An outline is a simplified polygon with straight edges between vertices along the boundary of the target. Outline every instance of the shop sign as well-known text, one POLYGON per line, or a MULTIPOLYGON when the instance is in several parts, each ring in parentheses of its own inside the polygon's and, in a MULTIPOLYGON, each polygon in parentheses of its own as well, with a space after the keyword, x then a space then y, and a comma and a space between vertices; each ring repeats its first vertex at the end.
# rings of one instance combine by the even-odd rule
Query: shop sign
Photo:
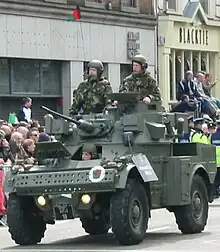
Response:
POLYGON ((204 45, 208 45, 209 39, 209 35, 208 30, 199 29, 191 28, 181 28, 180 26, 179 31, 179 42, 183 44, 191 44, 204 45))
POLYGON ((140 50, 140 43, 138 43, 140 38, 140 33, 138 32, 134 33, 136 32, 128 32, 127 35, 127 58, 130 60, 132 60, 134 56, 134 55, 138 53, 138 50, 140 50))

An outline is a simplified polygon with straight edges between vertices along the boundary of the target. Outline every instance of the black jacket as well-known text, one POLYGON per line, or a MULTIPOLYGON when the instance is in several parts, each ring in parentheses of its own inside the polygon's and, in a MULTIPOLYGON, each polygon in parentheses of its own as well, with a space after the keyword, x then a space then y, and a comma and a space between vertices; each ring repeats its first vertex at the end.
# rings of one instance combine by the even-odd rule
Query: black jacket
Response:
POLYGON ((190 99, 198 98, 201 97, 200 93, 199 93, 195 84, 194 81, 188 81, 185 79, 183 79, 183 80, 179 82, 177 96, 177 100, 179 100, 180 101, 183 95, 188 95, 190 99), (190 87, 191 89, 192 92, 190 92, 190 87))

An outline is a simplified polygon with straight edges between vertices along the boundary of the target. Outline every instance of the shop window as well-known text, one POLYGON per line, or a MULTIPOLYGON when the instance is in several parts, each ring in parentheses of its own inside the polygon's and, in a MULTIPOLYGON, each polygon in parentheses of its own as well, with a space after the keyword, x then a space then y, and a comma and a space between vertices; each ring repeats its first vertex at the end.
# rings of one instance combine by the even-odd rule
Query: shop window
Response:
POLYGON ((0 58, 0 94, 9 94, 10 90, 10 84, 9 71, 10 73, 9 68, 9 64, 8 59, 2 58, 0 58))
POLYGON ((61 62, 57 61, 43 61, 41 65, 41 72, 42 80, 43 94, 46 95, 60 95, 61 93, 61 62))
POLYGON ((132 71, 132 67, 131 64, 120 64, 120 82, 122 83, 125 78, 130 75, 132 71))
MULTIPOLYGON (((83 77, 84 75, 84 80, 87 79, 88 64, 90 62, 84 62, 84 70, 83 77)), ((108 80, 108 63, 103 63, 104 69, 104 73, 103 71, 104 78, 105 76, 108 80)))
POLYGON ((181 80, 181 64, 182 60, 181 62, 181 56, 176 56, 176 61, 175 59, 176 63, 175 61, 176 69, 176 86, 181 80))
POLYGON ((201 71, 207 72, 206 71, 206 62, 204 58, 202 58, 201 61, 201 71))
POLYGON ((190 68, 190 63, 189 59, 185 59, 184 62, 184 72, 185 72, 189 71, 191 67, 190 68))
POLYGON ((40 78, 40 63, 39 61, 31 60, 17 59, 13 59, 11 62, 12 71, 11 73, 12 89, 12 93, 40 93, 41 91, 40 78))
POLYGON ((174 62, 173 62, 171 56, 169 60, 170 68, 170 100, 174 100, 173 89, 173 82, 172 69, 173 63, 176 63, 174 62))
POLYGON ((199 69, 199 62, 197 57, 194 57, 193 60, 193 71, 194 73, 198 73, 199 69))

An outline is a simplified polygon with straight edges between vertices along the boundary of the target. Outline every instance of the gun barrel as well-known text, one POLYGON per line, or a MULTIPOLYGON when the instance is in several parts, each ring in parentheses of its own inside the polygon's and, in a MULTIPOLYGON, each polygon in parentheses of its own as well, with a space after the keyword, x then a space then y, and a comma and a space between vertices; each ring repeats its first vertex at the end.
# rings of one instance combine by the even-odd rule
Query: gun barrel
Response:
POLYGON ((53 115, 57 116, 66 120, 74 123, 78 126, 80 126, 81 122, 78 121, 73 119, 72 118, 61 114, 48 108, 45 106, 41 106, 42 109, 52 114, 53 115))
POLYGON ((44 106, 41 106, 42 109, 48 112, 53 115, 57 116, 63 119, 71 122, 77 125, 78 128, 89 133, 93 132, 95 128, 93 125, 85 121, 79 121, 75 120, 70 117, 64 115, 50 109, 44 106))

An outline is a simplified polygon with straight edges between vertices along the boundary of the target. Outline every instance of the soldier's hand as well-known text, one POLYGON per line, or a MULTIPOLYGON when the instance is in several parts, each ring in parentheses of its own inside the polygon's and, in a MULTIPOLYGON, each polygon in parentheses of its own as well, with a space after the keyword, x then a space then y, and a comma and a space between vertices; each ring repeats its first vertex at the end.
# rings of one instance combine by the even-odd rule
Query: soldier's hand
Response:
POLYGON ((143 100, 144 103, 146 104, 150 104, 151 103, 151 99, 149 97, 145 97, 143 100))
POLYGON ((112 104, 113 106, 117 106, 118 105, 118 101, 115 100, 112 104))

